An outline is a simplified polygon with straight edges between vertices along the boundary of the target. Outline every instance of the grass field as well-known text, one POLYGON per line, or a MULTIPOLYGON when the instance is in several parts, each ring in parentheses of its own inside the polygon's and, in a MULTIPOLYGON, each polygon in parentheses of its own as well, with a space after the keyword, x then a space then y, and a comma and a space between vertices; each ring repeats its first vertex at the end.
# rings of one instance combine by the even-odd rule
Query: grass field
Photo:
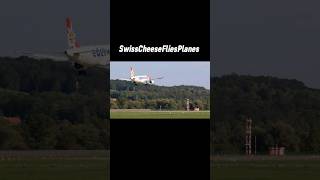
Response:
POLYGON ((107 155, 106 151, 33 151, 27 152, 23 151, 19 152, 8 152, 10 151, 2 152, 0 150, 0 179, 3 180, 68 180, 76 179, 77 180, 106 180, 108 176, 107 175, 107 155))
POLYGON ((299 180, 303 179, 308 180, 318 180, 320 176, 320 157, 304 156, 299 157, 279 158, 271 158, 267 157, 248 160, 249 159, 237 158, 236 157, 230 158, 225 158, 214 160, 212 162, 212 166, 213 174, 211 174, 211 179, 213 175, 213 180, 288 180, 299 180))
POLYGON ((197 111, 199 112, 193 111, 188 112, 186 111, 125 111, 127 110, 120 111, 122 110, 112 111, 111 109, 110 114, 111 119, 209 119, 210 117, 210 111, 197 111))
MULTIPOLYGON (((74 179, 79 180, 109 180, 109 156, 107 151, 0 151, 0 180, 70 180, 74 179)), ((281 158, 265 156, 259 156, 251 158, 247 158, 243 156, 222 156, 211 159, 211 180, 298 180, 302 179, 307 180, 318 180, 320 176, 320 156, 286 156, 281 158)))

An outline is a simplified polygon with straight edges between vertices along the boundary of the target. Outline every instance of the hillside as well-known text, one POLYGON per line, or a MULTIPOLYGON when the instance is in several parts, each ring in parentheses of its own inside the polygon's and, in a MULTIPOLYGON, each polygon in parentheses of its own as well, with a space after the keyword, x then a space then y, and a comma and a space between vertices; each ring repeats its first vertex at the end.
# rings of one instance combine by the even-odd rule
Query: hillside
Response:
POLYGON ((70 63, 66 62, 56 62, 48 60, 37 60, 25 57, 15 58, 3 58, 0 58, 0 150, 5 149, 104 149, 108 147, 107 128, 106 124, 107 114, 107 79, 106 69, 90 68, 86 76, 78 76, 70 63), (15 119, 15 123, 11 123, 10 119, 15 119))
POLYGON ((142 85, 144 84, 135 85, 131 82, 118 80, 110 80, 110 86, 111 108, 114 109, 157 109, 170 110, 184 110, 186 106, 186 98, 190 99, 191 106, 196 106, 203 110, 210 110, 210 91, 202 87, 192 86, 175 86, 171 87, 152 85, 142 85))
POLYGON ((86 76, 77 76, 77 74, 71 63, 67 62, 59 62, 48 60, 36 60, 31 58, 25 57, 14 58, 0 57, 0 88, 32 93, 37 92, 57 91, 68 94, 77 92, 83 94, 92 94, 96 92, 105 92, 107 83, 107 78, 105 69, 92 68, 88 69, 88 72, 86 76), (76 89, 76 81, 78 80, 80 84, 78 89, 76 89), (105 81, 106 83, 100 83, 105 81))
MULTIPOLYGON (((24 57, 18 58, 0 58, 0 149, 93 149, 108 148, 109 143, 106 122, 108 105, 107 101, 108 79, 105 69, 89 68, 87 76, 77 76, 71 64, 64 62, 40 61, 24 57), (12 117, 17 117, 21 118, 21 124, 13 124, 7 121, 12 117)), ((320 153, 320 90, 309 88, 299 81, 262 76, 242 76, 234 74, 211 79, 212 96, 214 121, 212 143, 216 153, 244 153, 244 131, 246 117, 250 117, 253 121, 253 136, 257 136, 257 147, 258 153, 265 153, 269 147, 274 145, 285 146, 288 152, 308 154, 320 153)), ((178 86, 172 87, 135 85, 129 82, 116 80, 111 80, 110 84, 111 108, 133 108, 158 109, 181 110, 185 108, 185 98, 189 98, 191 103, 198 106, 204 111, 210 108, 210 92, 202 87, 188 86, 178 86)))
POLYGON ((277 145, 286 147, 287 151, 298 153, 320 153, 320 90, 308 88, 303 83, 296 80, 291 80, 260 76, 256 77, 252 76, 241 76, 235 74, 212 78, 213 95, 214 135, 212 139, 214 147, 216 153, 244 153, 244 148, 245 118, 250 117, 253 121, 253 136, 257 136, 257 146, 258 152, 263 153, 267 151, 269 146, 277 145))

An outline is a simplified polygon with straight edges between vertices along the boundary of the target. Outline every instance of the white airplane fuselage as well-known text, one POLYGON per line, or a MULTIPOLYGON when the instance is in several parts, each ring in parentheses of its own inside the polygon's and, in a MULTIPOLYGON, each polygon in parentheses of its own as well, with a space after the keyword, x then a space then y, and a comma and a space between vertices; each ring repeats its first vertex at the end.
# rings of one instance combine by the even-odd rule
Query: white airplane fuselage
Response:
POLYGON ((131 80, 133 83, 137 83, 150 84, 154 84, 154 80, 152 80, 146 75, 141 75, 139 76, 133 76, 132 75, 131 80))
MULTIPOLYGON (((63 52, 59 52, 59 56, 42 54, 32 54, 31 57, 39 59, 51 59, 59 61, 69 61, 74 64, 74 66, 80 73, 80 71, 84 71, 89 67, 97 66, 99 67, 106 68, 109 63, 110 59, 110 50, 109 45, 104 45, 84 46, 80 46, 76 39, 76 34, 73 30, 73 26, 72 23, 71 18, 67 17, 65 23, 67 34, 68 49, 67 49, 63 52)), ((31 53, 26 53, 29 54, 31 53)))
POLYGON ((131 66, 130 71, 130 79, 122 78, 118 79, 121 80, 130 81, 135 84, 135 85, 140 84, 150 85, 155 83, 154 79, 162 79, 163 77, 156 78, 152 79, 149 75, 135 75, 134 69, 131 66))
POLYGON ((105 45, 100 45, 102 46, 86 46, 75 48, 70 48, 65 51, 66 56, 67 56, 70 61, 78 64, 84 67, 99 66, 106 66, 109 62, 109 46, 105 45))
POLYGON ((76 68, 79 69, 84 69, 88 67, 95 66, 101 66, 106 67, 110 58, 109 56, 110 52, 109 47, 108 45, 86 46, 80 46, 76 39, 76 35, 73 29, 71 18, 67 18, 65 23, 67 32, 67 36, 68 44, 69 48, 65 51, 65 54, 71 62, 73 62, 76 68))

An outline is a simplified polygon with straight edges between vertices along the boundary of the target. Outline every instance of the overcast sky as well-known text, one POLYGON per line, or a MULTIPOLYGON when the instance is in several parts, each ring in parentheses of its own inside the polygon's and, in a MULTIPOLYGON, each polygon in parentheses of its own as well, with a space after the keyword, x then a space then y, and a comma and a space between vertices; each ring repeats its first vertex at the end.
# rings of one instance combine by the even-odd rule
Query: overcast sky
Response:
POLYGON ((204 87, 210 90, 210 66, 209 62, 111 62, 110 67, 110 79, 118 79, 123 78, 130 79, 130 67, 133 67, 136 75, 149 75, 151 78, 164 77, 163 79, 159 80, 155 80, 155 84, 160 85, 168 86, 181 85, 192 85, 204 87))
POLYGON ((0 33, 0 56, 12 56, 14 51, 28 50, 39 51, 50 51, 63 50, 67 47, 67 43, 65 29, 65 18, 69 16, 73 19, 75 31, 80 45, 89 45, 108 44, 109 40, 108 30, 109 18, 109 0, 89 0, 85 1, 73 0, 29 0, 25 1, 21 0, 1 0, 0 7, 0 20, 1 24, 0 33))
POLYGON ((293 78, 302 81, 310 87, 320 88, 320 10, 320 1, 302 0, 240 0, 213 0, 214 11, 212 13, 213 35, 211 41, 213 41, 213 53, 215 57, 214 65, 214 75, 218 75, 229 74, 233 72, 240 74, 263 75, 270 75, 285 78, 293 78))
MULTIPOLYGON (((211 40, 213 45, 211 49, 215 57, 213 74, 218 76, 232 73, 258 75, 270 75, 285 78, 293 78, 302 81, 308 86, 320 88, 320 43, 320 1, 308 0, 258 0, 214 0, 212 4, 213 8, 211 21, 213 34, 211 40)), ((90 0, 85 1, 71 0, 30 0, 26 1, 18 0, 1 0, 0 9, 0 56, 12 55, 16 51, 26 50, 37 51, 61 51, 67 47, 64 23, 66 16, 72 17, 80 45, 109 44, 109 0, 90 0)))

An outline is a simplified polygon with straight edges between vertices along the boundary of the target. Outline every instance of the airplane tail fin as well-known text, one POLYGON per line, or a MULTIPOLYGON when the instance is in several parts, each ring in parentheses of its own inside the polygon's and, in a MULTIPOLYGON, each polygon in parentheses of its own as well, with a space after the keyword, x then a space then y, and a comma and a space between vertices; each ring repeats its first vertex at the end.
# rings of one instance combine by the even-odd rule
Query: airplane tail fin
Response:
POLYGON ((131 74, 130 75, 132 79, 135 75, 133 68, 131 67, 130 72, 131 74))
POLYGON ((73 30, 72 23, 72 21, 70 17, 69 16, 66 20, 66 26, 67 32, 68 44, 69 48, 75 48, 79 47, 79 43, 76 40, 76 35, 73 30))

